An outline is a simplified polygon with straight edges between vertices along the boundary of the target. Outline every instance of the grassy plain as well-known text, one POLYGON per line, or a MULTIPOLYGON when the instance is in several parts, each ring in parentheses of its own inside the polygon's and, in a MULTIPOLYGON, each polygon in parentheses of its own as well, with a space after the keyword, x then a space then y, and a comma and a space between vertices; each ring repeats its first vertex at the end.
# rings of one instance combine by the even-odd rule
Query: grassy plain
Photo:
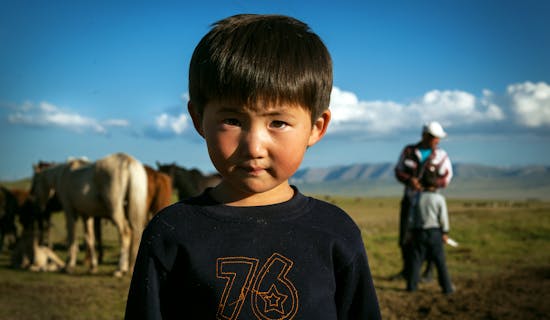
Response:
MULTIPOLYGON (((397 240, 398 198, 354 198, 319 196, 324 200, 335 203, 345 209, 359 225, 362 231, 384 319, 544 319, 550 312, 550 215, 550 203, 537 201, 448 200, 453 238, 460 243, 458 248, 447 247, 447 262, 452 279, 458 291, 450 296, 443 296, 435 282, 421 285, 418 292, 411 294, 404 291, 404 282, 389 278, 401 269, 397 240)), ((77 269, 75 274, 51 273, 37 273, 9 268, 9 252, 3 251, 0 255, 0 319, 95 319, 122 319, 129 282, 129 277, 120 279, 110 276, 115 269, 118 255, 117 235, 110 223, 105 222, 104 236, 107 249, 105 261, 98 274, 90 275, 82 264, 77 269)), ((59 213, 54 215, 53 237, 56 251, 62 258, 66 256, 64 245, 64 216, 59 213)), ((80 264, 85 257, 81 251, 79 258, 80 264)))

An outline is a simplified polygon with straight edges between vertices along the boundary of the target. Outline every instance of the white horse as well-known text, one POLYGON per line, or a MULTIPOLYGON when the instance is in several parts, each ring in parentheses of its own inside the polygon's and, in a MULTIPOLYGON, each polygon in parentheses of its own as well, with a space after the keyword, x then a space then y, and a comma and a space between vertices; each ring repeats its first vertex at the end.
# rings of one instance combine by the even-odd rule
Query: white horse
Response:
POLYGON ((119 276, 132 271, 146 219, 147 175, 142 163, 127 154, 117 153, 98 160, 94 163, 88 163, 84 161, 72 161, 50 167, 35 173, 33 177, 31 193, 35 198, 39 206, 43 210, 50 196, 56 193, 65 214, 67 230, 67 239, 69 247, 69 254, 66 269, 70 273, 76 265, 76 256, 78 252, 78 246, 75 236, 75 221, 80 216, 85 220, 85 237, 91 264, 91 272, 96 272, 98 263, 95 248, 95 239, 93 229, 93 217, 109 218, 115 224, 120 236, 120 253, 118 269, 114 276, 119 276))

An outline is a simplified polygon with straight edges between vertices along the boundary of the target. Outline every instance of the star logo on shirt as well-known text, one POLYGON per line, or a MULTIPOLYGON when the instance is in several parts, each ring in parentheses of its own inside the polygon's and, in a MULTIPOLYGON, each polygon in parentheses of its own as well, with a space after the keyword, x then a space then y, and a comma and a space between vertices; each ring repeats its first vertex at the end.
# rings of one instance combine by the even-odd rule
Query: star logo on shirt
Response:
POLYGON ((284 308, 284 304, 288 297, 288 296, 283 294, 279 292, 274 284, 272 284, 269 290, 265 292, 260 292, 258 293, 265 303, 264 312, 269 312, 273 311, 277 312, 281 314, 285 314, 284 308))

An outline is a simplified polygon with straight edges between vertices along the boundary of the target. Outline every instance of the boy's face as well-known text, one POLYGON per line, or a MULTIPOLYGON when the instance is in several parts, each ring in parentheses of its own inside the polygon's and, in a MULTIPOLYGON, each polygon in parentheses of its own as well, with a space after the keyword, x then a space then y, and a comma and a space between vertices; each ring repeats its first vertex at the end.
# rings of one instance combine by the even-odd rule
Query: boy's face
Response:
POLYGON ((325 132, 331 115, 328 110, 312 125, 309 112, 303 108, 297 106, 279 105, 255 110, 218 103, 209 103, 204 109, 202 119, 194 113, 191 103, 189 108, 198 132, 205 138, 211 160, 223 178, 219 188, 228 199, 243 199, 254 198, 258 204, 266 204, 279 202, 292 195, 288 180, 296 171, 300 165, 307 147, 311 146, 321 139, 325 132))

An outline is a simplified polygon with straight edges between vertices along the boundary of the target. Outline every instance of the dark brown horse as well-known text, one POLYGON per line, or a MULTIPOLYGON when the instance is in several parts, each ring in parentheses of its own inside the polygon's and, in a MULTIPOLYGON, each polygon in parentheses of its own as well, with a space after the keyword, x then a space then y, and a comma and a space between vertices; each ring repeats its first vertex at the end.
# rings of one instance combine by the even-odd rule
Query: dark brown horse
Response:
POLYGON ((17 235, 17 229, 15 223, 15 219, 18 208, 17 200, 10 190, 4 187, 0 187, 0 252, 3 248, 4 241, 5 237, 8 241, 8 246, 13 245, 15 242, 17 235))
POLYGON ((17 200, 18 206, 17 214, 19 215, 19 221, 23 228, 23 229, 36 231, 37 238, 39 245, 44 245, 50 247, 52 246, 50 237, 51 221, 51 217, 52 213, 62 211, 62 208, 58 198, 55 194, 49 199, 44 210, 40 210, 38 206, 30 196, 30 190, 15 189, 10 190, 17 200))
POLYGON ((157 166, 160 171, 169 175, 172 179, 174 188, 178 190, 178 196, 179 200, 199 195, 207 188, 217 186, 221 181, 221 175, 216 173, 207 175, 205 175, 199 170, 194 168, 190 170, 179 166, 174 163, 170 164, 162 164, 157 161, 157 166))

